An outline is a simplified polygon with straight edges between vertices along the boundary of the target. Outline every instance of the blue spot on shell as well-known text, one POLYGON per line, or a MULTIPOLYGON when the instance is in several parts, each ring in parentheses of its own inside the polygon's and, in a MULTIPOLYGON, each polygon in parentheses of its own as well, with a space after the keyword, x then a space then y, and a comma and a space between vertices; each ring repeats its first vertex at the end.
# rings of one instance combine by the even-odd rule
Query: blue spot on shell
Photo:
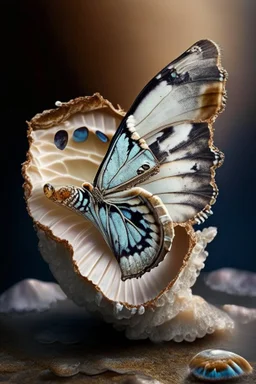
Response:
POLYGON ((58 149, 63 150, 66 146, 68 142, 68 135, 67 131, 63 130, 58 130, 60 131, 57 131, 54 137, 54 143, 58 149))
POLYGON ((88 134, 89 132, 87 127, 79 127, 81 128, 77 128, 73 133, 73 140, 76 142, 82 142, 86 141, 87 137, 88 139, 88 134))
POLYGON ((104 133, 98 130, 95 132, 97 136, 102 142, 106 143, 109 139, 104 133))
POLYGON ((222 350, 218 350, 211 349, 200 352, 192 359, 189 364, 190 371, 192 375, 201 380, 210 381, 224 381, 248 374, 252 372, 252 368, 250 364, 242 357, 234 353, 228 351, 222 350))

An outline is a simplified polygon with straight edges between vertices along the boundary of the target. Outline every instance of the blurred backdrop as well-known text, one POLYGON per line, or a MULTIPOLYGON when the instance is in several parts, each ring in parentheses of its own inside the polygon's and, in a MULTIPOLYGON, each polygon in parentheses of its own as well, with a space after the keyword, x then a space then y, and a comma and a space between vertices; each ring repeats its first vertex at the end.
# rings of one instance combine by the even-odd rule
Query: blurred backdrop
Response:
POLYGON ((210 253, 205 270, 211 270, 223 267, 233 267, 255 271, 255 175, 256 87, 256 43, 256 2, 252 0, 107 0, 47 0, 27 1, 1 0, 1 23, 4 27, 1 37, 2 58, 0 63, 6 67, 2 70, 2 130, 5 134, 4 143, 9 155, 3 164, 8 164, 8 174, 4 184, 8 186, 8 200, 5 224, 4 252, 1 252, 0 277, 0 292, 21 279, 31 277, 47 280, 53 279, 47 265, 43 261, 37 249, 37 238, 23 201, 22 178, 20 172, 21 164, 25 159, 27 147, 26 130, 26 121, 45 109, 53 108, 56 100, 67 101, 72 98, 93 93, 98 90, 103 96, 127 109, 143 86, 163 67, 199 39, 210 38, 220 44, 223 55, 223 66, 229 71, 228 90, 228 101, 226 111, 216 120, 215 144, 227 155, 224 165, 218 172, 217 178, 220 194, 214 209, 214 214, 205 224, 217 226, 219 231, 218 236, 208 249, 210 253))

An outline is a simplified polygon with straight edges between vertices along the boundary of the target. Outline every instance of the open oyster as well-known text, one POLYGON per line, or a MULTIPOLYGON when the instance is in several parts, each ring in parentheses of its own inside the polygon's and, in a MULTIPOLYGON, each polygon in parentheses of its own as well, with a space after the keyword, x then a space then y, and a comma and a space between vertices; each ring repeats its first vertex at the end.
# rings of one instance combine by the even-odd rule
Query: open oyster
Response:
POLYGON ((33 219, 38 235, 41 254, 48 263, 53 274, 68 297, 78 304, 94 311, 100 311, 106 320, 111 322, 121 329, 126 329, 127 336, 131 338, 150 338, 154 340, 186 340, 190 341, 219 329, 233 328, 233 323, 228 315, 209 305, 203 299, 193 298, 190 289, 204 264, 207 254, 204 247, 216 236, 216 230, 211 228, 195 232, 190 224, 174 227, 175 234, 172 249, 158 266, 137 279, 121 280, 121 272, 116 259, 98 231, 92 224, 73 212, 55 204, 44 195, 43 188, 47 182, 55 186, 70 185, 81 186, 85 181, 91 183, 107 150, 111 139, 125 113, 120 107, 116 108, 97 93, 92 96, 75 99, 67 103, 58 103, 59 107, 35 116, 29 123, 28 137, 30 144, 27 160, 23 166, 24 186, 29 214, 33 219), (191 326, 186 326, 189 318, 191 326))

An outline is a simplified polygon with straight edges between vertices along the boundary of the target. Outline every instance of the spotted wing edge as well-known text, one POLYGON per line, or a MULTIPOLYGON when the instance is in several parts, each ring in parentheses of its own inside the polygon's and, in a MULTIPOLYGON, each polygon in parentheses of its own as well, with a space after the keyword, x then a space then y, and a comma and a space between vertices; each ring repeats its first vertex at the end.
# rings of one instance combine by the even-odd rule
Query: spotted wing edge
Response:
POLYGON ((212 195, 212 197, 209 203, 199 212, 191 219, 187 222, 193 225, 193 224, 197 224, 199 225, 205 222, 206 219, 213 214, 212 207, 216 202, 216 200, 219 194, 219 190, 215 180, 216 170, 217 169, 223 165, 225 157, 224 153, 216 147, 213 143, 214 130, 212 124, 208 123, 208 127, 210 132, 209 147, 211 151, 214 155, 215 159, 213 162, 213 164, 210 168, 211 177, 211 181, 210 184, 213 190, 212 195))
POLYGON ((213 214, 211 208, 215 203, 219 193, 219 190, 215 180, 216 169, 222 166, 224 162, 225 156, 223 152, 219 148, 214 145, 214 130, 213 125, 220 114, 224 111, 226 107, 227 95, 226 85, 228 78, 228 73, 223 67, 221 61, 221 50, 218 44, 210 39, 199 41, 191 46, 187 51, 190 51, 201 42, 206 41, 212 43, 215 47, 217 51, 217 56, 216 65, 220 73, 221 77, 221 81, 223 85, 223 90, 221 100, 215 113, 206 119, 200 119, 197 121, 193 121, 192 123, 204 122, 208 124, 208 128, 210 132, 209 145, 210 150, 214 153, 215 159, 211 168, 210 167, 211 176, 211 180, 210 184, 213 189, 212 200, 211 198, 210 203, 205 206, 203 210, 202 210, 191 219, 186 222, 192 225, 197 224, 199 225, 205 222, 206 219, 213 214))

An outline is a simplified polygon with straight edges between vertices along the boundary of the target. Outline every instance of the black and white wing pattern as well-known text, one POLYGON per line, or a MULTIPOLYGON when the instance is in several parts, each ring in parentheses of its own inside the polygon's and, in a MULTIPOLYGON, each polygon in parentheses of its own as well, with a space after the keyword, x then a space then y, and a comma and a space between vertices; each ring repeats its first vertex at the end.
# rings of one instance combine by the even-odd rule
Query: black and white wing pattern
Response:
POLYGON ((215 168, 221 165, 223 161, 223 154, 211 144, 211 132, 208 123, 186 123, 172 126, 162 129, 155 137, 149 139, 149 147, 161 163, 160 171, 145 182, 141 186, 153 194, 157 194, 165 205, 173 221, 179 223, 191 220, 199 224, 212 214, 211 206, 215 203, 218 192, 218 190, 214 180, 215 168))
POLYGON ((64 186, 57 189, 47 183, 44 187, 44 193, 48 198, 58 204, 66 207, 82 216, 93 223, 102 234, 105 240, 114 254, 120 266, 123 281, 129 278, 139 277, 159 264, 164 258, 167 252, 170 250, 174 236, 173 228, 173 224, 166 209, 159 198, 153 196, 141 188, 133 188, 129 191, 125 191, 120 193, 112 194, 110 199, 98 201, 95 196, 93 188, 90 184, 85 184, 84 187, 64 186))
POLYGON ((173 220, 178 223, 190 222, 199 223, 205 220, 211 212, 211 206, 215 201, 218 191, 214 179, 215 169, 222 164, 223 155, 213 144, 213 133, 212 124, 224 107, 226 98, 225 86, 227 75, 220 65, 220 54, 218 46, 210 40, 200 40, 156 75, 146 86, 139 95, 121 123, 113 139, 95 178, 94 185, 106 195, 138 184, 150 192, 160 197, 167 208, 173 220))
POLYGON ((139 277, 158 265, 164 258, 166 254, 171 248, 172 242, 174 237, 173 224, 166 209, 159 198, 153 196, 141 188, 132 188, 131 190, 120 193, 112 194, 110 199, 99 206, 98 217, 100 221, 100 226, 105 233, 109 244, 114 253, 119 264, 122 274, 122 281, 128 278, 139 277))

